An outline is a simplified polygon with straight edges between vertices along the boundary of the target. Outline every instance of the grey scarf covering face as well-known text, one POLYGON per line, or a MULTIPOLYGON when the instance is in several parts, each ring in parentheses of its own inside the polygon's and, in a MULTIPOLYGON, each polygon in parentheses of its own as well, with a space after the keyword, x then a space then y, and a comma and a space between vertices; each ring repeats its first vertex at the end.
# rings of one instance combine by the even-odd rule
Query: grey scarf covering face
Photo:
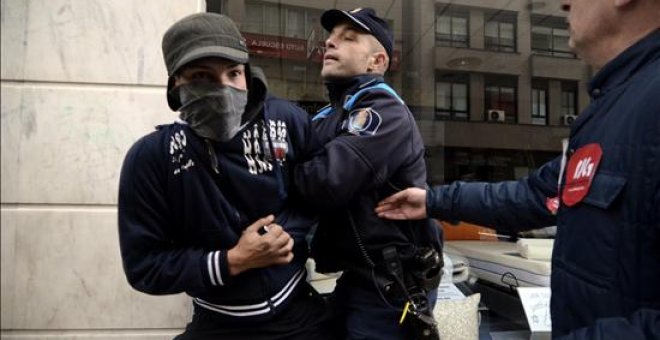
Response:
POLYGON ((190 83, 179 86, 172 90, 177 92, 182 105, 179 110, 181 119, 187 122, 190 126, 199 136, 221 142, 226 142, 230 140, 237 134, 241 127, 241 121, 248 99, 248 91, 222 85, 205 83, 190 83))

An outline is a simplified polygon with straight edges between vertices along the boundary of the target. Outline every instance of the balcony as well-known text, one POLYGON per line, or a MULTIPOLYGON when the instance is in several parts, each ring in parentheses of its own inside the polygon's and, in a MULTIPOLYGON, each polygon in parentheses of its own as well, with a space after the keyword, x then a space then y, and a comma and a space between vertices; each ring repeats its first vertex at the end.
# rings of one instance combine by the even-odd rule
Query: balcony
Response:
POLYGON ((532 54, 530 57, 530 64, 532 77, 557 79, 581 81, 581 80, 590 78, 589 72, 589 68, 579 59, 560 57, 556 57, 539 54, 532 54))

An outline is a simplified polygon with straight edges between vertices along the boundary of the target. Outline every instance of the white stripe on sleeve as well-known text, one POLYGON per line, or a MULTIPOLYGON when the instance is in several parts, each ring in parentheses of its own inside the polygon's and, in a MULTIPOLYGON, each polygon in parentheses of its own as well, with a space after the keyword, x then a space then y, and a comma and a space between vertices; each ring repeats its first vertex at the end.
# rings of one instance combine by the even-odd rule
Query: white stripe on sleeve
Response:
POLYGON ((215 276, 213 272, 213 266, 212 264, 214 252, 212 252, 207 255, 207 268, 210 278, 212 285, 216 286, 217 284, 214 277, 215 276))
POLYGON ((219 285, 224 285, 224 281, 223 283, 220 267, 220 251, 216 251, 215 254, 214 264, 215 266, 215 270, 217 281, 219 285))

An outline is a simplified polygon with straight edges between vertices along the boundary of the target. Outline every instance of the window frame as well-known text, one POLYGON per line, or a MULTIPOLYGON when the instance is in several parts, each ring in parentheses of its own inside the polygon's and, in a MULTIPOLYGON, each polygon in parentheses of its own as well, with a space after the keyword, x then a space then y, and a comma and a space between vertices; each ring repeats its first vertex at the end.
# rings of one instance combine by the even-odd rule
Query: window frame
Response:
POLYGON ((437 73, 435 81, 434 112, 434 120, 452 120, 469 121, 470 117, 470 79, 469 74, 465 73, 448 74, 444 73, 437 73), (449 84, 449 109, 442 108, 438 108, 438 85, 439 83, 449 84), (454 103, 456 99, 454 92, 455 85, 461 85, 465 86, 465 97, 461 99, 465 100, 465 110, 456 110, 454 103))
POLYGON ((578 57, 568 48, 565 50, 558 49, 556 42, 557 37, 565 37, 567 48, 568 44, 569 28, 567 23, 565 22, 565 18, 548 16, 532 15, 531 20, 530 29, 531 49, 532 53, 557 57, 570 58, 574 59, 578 57), (546 29, 550 31, 547 35, 549 47, 547 48, 541 48, 535 47, 535 35, 543 35, 543 33, 538 33, 538 29, 546 29), (565 35, 559 34, 561 32, 565 32, 565 35))
POLYGON ((455 6, 444 6, 446 7, 436 9, 434 25, 435 31, 435 46, 443 47, 464 48, 470 48, 470 16, 468 10, 455 6), (449 34, 449 38, 443 38, 438 30, 439 30, 439 22, 440 18, 448 18, 450 31, 449 34), (464 40, 460 39, 461 35, 455 34, 455 19, 465 19, 465 31, 464 40))
POLYGON ((484 49, 490 51, 510 53, 514 53, 518 52, 518 39, 517 35, 518 31, 517 18, 518 14, 517 12, 503 11, 497 11, 495 12, 485 12, 484 17, 484 49), (503 43, 502 30, 503 24, 512 24, 512 44, 510 45, 503 43), (495 24, 497 33, 495 38, 488 35, 488 26, 494 24, 495 24))
POLYGON ((516 124, 518 121, 518 85, 516 76, 493 75, 485 76, 484 83, 484 121, 488 121, 488 110, 494 109, 503 110, 505 111, 505 123, 511 123, 516 124), (490 95, 489 91, 495 88, 497 89, 497 102, 502 103, 506 102, 502 99, 504 90, 512 90, 513 94, 512 102, 508 105, 499 105, 496 107, 489 106, 493 100, 490 95), (506 108, 508 106, 514 111, 509 113, 506 108))
POLYGON ((548 82, 545 80, 537 79, 533 79, 531 89, 531 108, 531 123, 534 125, 547 125, 548 123, 549 100, 548 91, 548 82))
POLYGON ((561 115, 573 115, 577 116, 579 112, 578 109, 578 89, 577 82, 567 81, 562 81, 561 86, 560 105, 560 109, 561 115), (568 99, 566 95, 570 95, 568 94, 572 95, 572 100, 568 99), (568 112, 567 108, 568 109, 572 109, 572 112, 568 112), (565 105, 569 103, 572 105, 565 105))

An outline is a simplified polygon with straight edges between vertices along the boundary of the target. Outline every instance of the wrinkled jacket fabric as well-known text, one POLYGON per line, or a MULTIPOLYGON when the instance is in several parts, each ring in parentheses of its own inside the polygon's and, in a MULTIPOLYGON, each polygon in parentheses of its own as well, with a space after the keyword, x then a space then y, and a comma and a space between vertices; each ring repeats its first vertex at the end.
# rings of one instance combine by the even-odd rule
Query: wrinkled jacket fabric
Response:
POLYGON ((586 145, 596 143, 602 150, 602 158, 586 196, 581 202, 569 207, 562 201, 555 217, 546 207, 546 199, 562 195, 567 177, 576 175, 564 171, 560 184, 561 157, 546 164, 529 176, 518 181, 495 183, 456 183, 438 187, 428 193, 427 207, 430 214, 448 220, 463 220, 504 230, 515 231, 557 224, 557 233, 553 251, 551 289, 551 306, 553 337, 584 339, 660 339, 660 31, 657 30, 619 55, 600 70, 588 85, 592 102, 571 126, 566 158, 569 162, 572 155, 586 145))

